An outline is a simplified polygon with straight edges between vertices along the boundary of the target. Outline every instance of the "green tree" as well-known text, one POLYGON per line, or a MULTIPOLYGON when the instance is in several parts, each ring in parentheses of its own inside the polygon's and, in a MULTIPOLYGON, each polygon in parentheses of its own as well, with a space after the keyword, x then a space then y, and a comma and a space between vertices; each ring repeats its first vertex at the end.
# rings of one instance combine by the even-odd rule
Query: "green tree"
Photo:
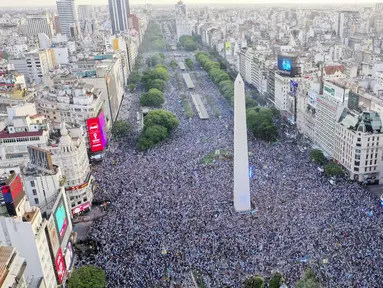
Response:
POLYGON ((69 288, 104 288, 106 284, 106 280, 105 273, 103 269, 93 266, 87 265, 73 271, 69 280, 69 288))
POLYGON ((133 92, 136 88, 136 84, 128 84, 127 87, 129 91, 129 92, 133 92))
POLYGON ((162 68, 167 71, 168 71, 168 67, 166 65, 162 64, 158 64, 153 68, 162 68))
POLYGON ((153 67, 160 63, 161 63, 161 59, 159 55, 155 54, 151 56, 146 59, 146 63, 149 67, 153 67))
POLYGON ((191 71, 192 69, 193 71, 194 65, 193 61, 189 58, 188 57, 185 61, 185 63, 191 71))
POLYGON ((318 149, 314 149, 310 151, 310 159, 314 162, 318 164, 319 164, 323 165, 325 162, 325 157, 322 151, 318 149))
POLYGON ((184 46, 187 51, 195 51, 197 48, 197 44, 191 39, 189 39, 185 41, 183 46, 184 46))
POLYGON ((324 166, 325 173, 326 175, 331 177, 332 176, 339 176, 343 175, 343 171, 341 166, 333 162, 331 162, 324 166))
POLYGON ((167 82, 170 79, 168 71, 162 67, 155 67, 151 72, 152 79, 150 80, 159 79, 163 80, 167 82))
POLYGON ((155 88, 161 91, 162 92, 166 91, 165 90, 166 82, 163 80, 159 79, 155 79, 151 81, 149 85, 150 88, 148 89, 155 88))
POLYGON ((172 59, 170 62, 170 64, 169 64, 172 69, 175 70, 176 70, 176 69, 178 65, 176 61, 172 59))
POLYGON ((113 124, 111 132, 114 137, 119 138, 126 136, 132 131, 132 126, 128 123, 122 120, 118 120, 113 123, 113 124))
POLYGON ((299 281, 298 282, 296 287, 299 288, 321 288, 322 286, 316 274, 311 268, 307 268, 306 270, 299 281))
POLYGON ((158 143, 162 141, 168 137, 166 127, 159 125, 155 125, 147 127, 140 136, 138 143, 138 146, 139 150, 143 151, 147 150, 151 148, 158 143))
POLYGON ((281 288, 279 287, 283 284, 284 280, 282 274, 278 273, 274 273, 272 277, 269 282, 269 288, 281 288))
POLYGON ((165 61, 166 57, 164 53, 160 53, 158 54, 160 58, 162 63, 165 61))
POLYGON ((256 100, 249 97, 246 97, 246 109, 253 108, 257 106, 258 106, 258 104, 256 100))
POLYGON ((264 288, 265 282, 263 278, 261 276, 257 275, 256 276, 252 276, 245 280, 244 283, 244 288, 264 288))
POLYGON ((153 110, 148 113, 144 118, 144 128, 149 126, 158 125, 166 127, 168 135, 169 135, 178 127, 179 123, 179 121, 176 116, 172 113, 168 111, 164 110, 153 110))
POLYGON ((143 93, 141 96, 140 101, 141 106, 154 107, 161 107, 164 102, 164 97, 163 93, 159 90, 155 88, 151 88, 147 93, 143 93))
POLYGON ((259 107, 255 107, 247 110, 247 125, 248 129, 252 132, 255 137, 266 141, 273 141, 277 134, 276 128, 273 122, 273 116, 271 110, 269 109, 259 107))
POLYGON ((133 70, 131 74, 130 73, 128 82, 133 84, 137 84, 139 83, 141 79, 141 75, 140 74, 137 70, 133 70))

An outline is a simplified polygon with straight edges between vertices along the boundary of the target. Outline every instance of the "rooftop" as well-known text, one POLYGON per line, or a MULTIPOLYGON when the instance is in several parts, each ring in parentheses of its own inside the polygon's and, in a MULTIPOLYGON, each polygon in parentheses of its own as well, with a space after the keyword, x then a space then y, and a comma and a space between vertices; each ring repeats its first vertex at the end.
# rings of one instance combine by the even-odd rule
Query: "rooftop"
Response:
POLYGON ((34 209, 36 210, 33 210, 29 212, 25 212, 23 216, 22 217, 23 222, 29 222, 33 223, 34 220, 37 215, 38 215, 39 209, 34 209))
POLYGON ((42 136, 43 134, 43 130, 38 131, 34 132, 22 132, 10 133, 7 131, 4 130, 0 132, 0 139, 17 138, 21 137, 25 137, 42 136))

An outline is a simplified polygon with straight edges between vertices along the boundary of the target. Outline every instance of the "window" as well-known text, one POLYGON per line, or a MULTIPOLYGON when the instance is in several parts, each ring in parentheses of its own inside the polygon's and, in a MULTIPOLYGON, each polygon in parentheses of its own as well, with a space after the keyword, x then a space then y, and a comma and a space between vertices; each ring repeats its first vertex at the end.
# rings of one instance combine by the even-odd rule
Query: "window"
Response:
POLYGON ((35 187, 35 182, 34 181, 30 181, 30 183, 31 187, 35 187))
POLYGON ((35 204, 39 204, 39 199, 38 198, 34 198, 35 204))
POLYGON ((33 195, 37 195, 37 193, 36 189, 33 189, 32 191, 33 195))
POLYGON ((354 171, 358 172, 359 170, 359 168, 355 167, 354 166, 354 171))

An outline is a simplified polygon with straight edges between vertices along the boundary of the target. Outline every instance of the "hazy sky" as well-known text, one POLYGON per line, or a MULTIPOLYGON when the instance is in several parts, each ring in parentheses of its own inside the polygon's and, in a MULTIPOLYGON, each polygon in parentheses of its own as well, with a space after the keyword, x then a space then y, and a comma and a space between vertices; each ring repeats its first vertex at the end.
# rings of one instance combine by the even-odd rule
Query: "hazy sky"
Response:
MULTIPOLYGON (((184 0, 185 4, 203 4, 208 5, 208 3, 216 4, 223 3, 227 4, 244 3, 250 3, 258 4, 265 3, 269 4, 274 3, 281 3, 285 4, 292 3, 303 3, 316 2, 319 4, 327 4, 342 5, 346 4, 354 6, 357 4, 367 4, 378 2, 381 0, 335 0, 322 0, 318 1, 297 0, 206 0, 184 0)), ((0 0, 0 7, 18 7, 22 6, 26 7, 39 6, 55 6, 56 0, 18 0, 12 1, 0 0)), ((142 4, 146 3, 157 4, 175 4, 178 0, 130 0, 130 3, 135 4, 142 4)), ((87 4, 100 5, 107 4, 108 0, 76 0, 76 4, 87 4)))

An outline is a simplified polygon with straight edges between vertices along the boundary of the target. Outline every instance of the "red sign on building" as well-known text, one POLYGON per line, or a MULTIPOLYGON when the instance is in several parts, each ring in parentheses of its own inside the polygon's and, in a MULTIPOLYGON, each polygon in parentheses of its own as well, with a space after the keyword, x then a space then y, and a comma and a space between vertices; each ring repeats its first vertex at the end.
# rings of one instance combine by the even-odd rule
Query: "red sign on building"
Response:
POLYGON ((104 146, 102 142, 102 138, 100 125, 99 120, 98 118, 91 118, 87 120, 88 135, 90 147, 92 152, 98 152, 104 150, 104 146))
POLYGON ((63 281, 64 276, 66 276, 66 267, 64 258, 62 253, 62 249, 60 247, 59 250, 55 260, 55 265, 58 277, 58 278, 60 285, 63 281))

